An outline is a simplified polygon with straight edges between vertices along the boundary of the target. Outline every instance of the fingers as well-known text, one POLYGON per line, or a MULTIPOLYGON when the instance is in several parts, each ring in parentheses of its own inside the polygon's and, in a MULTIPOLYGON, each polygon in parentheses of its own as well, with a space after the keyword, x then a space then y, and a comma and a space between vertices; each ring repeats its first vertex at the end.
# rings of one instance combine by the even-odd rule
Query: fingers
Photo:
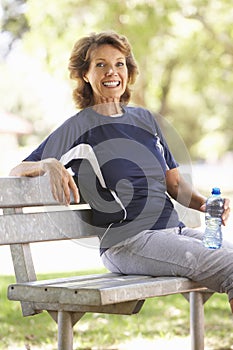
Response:
POLYGON ((225 226, 229 217, 230 213, 230 200, 228 199, 224 199, 224 210, 222 216, 222 224, 225 226))
POLYGON ((73 194, 74 200, 77 204, 79 201, 79 194, 78 189, 74 181, 72 176, 62 164, 58 161, 54 159, 47 159, 44 163, 44 165, 46 172, 49 176, 50 180, 50 184, 52 193, 55 200, 64 205, 69 205, 71 200, 71 193, 73 194))
POLYGON ((50 181, 51 191, 55 200, 58 202, 62 204, 66 204, 66 202, 64 198, 64 192, 61 186, 56 183, 52 181, 50 181))
POLYGON ((59 202, 66 205, 69 205, 71 200, 71 193, 73 194, 73 198, 75 203, 79 203, 79 192, 77 187, 75 183, 71 174, 64 168, 61 175, 61 181, 58 186, 56 192, 58 199, 59 202))
POLYGON ((69 187, 72 193, 74 198, 74 202, 77 203, 79 203, 80 199, 79 192, 76 184, 72 176, 70 175, 69 187))
POLYGON ((69 205, 71 200, 71 193, 73 194, 73 198, 75 203, 79 203, 80 198, 79 197, 79 192, 74 180, 73 179, 72 175, 65 169, 64 169, 61 180, 62 182, 60 190, 61 191, 60 196, 60 202, 66 204, 64 205, 69 205))
POLYGON ((201 213, 202 212, 205 212, 206 210, 206 203, 204 203, 200 208, 201 213))
MULTIPOLYGON (((228 199, 224 199, 224 204, 222 218, 222 225, 225 226, 226 226, 226 224, 230 214, 230 200, 228 199)), ((200 211, 205 212, 206 208, 206 204, 204 204, 200 207, 200 211)))
POLYGON ((68 183, 63 183, 63 187, 61 189, 61 201, 59 201, 63 204, 68 205, 70 204, 70 189, 68 183))

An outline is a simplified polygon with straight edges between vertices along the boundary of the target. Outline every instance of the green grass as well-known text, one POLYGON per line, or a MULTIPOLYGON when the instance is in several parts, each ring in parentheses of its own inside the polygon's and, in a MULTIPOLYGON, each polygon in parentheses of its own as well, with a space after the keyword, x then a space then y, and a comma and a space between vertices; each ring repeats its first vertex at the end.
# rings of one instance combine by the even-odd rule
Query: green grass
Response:
MULTIPOLYGON (((128 341, 132 338, 140 337, 148 339, 182 337, 187 337, 189 334, 189 303, 180 295, 163 297, 151 299, 146 301, 140 313, 132 316, 92 314, 86 314, 74 328, 74 338, 75 348, 86 350, 95 349, 105 350, 111 348, 117 349, 118 344, 128 341)), ((56 350, 56 324, 45 311, 40 314, 35 316, 23 318, 21 314, 20 303, 7 300, 6 293, 7 285, 14 282, 14 278, 10 276, 0 276, 0 295, 1 299, 0 318, 0 349, 24 349, 28 350, 31 349, 56 350)), ((232 329, 233 323, 226 295, 215 294, 205 305, 205 343, 209 350, 228 350, 233 349, 233 334, 232 329)), ((39 276, 43 278, 57 277, 57 274, 39 276)), ((96 271, 89 271, 81 273, 95 273, 96 271)))

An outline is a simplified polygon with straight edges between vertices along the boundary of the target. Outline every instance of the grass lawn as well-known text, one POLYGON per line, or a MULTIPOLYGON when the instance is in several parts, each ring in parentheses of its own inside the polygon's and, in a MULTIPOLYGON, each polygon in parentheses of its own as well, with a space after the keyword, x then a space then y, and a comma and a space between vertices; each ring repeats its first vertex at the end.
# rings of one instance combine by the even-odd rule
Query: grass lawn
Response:
MULTIPOLYGON (((138 337, 149 340, 159 339, 184 338, 189 336, 189 303, 180 295, 163 297, 151 299, 146 301, 140 313, 132 316, 103 315, 99 314, 87 314, 78 322, 74 328, 74 339, 75 349, 88 350, 96 349, 94 350, 118 349, 118 345, 130 340, 138 337)), ((1 299, 0 324, 0 349, 9 350, 7 349, 16 350, 20 349, 31 350, 56 350, 56 324, 46 312, 32 317, 22 318, 19 302, 7 301, 6 294, 7 285, 14 282, 14 278, 10 276, 0 276, 0 295, 1 299)), ((205 340, 206 348, 213 350, 228 350, 233 349, 233 319, 230 312, 226 295, 215 294, 205 305, 205 340)), ((42 278, 56 277, 56 274, 39 276, 42 278)), ((81 273, 94 273, 97 271, 89 271, 81 273)))

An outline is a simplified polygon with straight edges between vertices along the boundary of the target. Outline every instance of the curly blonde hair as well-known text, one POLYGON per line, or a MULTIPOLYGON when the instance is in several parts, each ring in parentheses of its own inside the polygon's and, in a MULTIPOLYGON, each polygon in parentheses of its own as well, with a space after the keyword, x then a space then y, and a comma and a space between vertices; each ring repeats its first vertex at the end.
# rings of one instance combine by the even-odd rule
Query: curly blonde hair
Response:
POLYGON ((71 53, 68 67, 70 74, 70 78, 75 80, 77 84, 73 92, 73 97, 77 108, 83 109, 94 105, 93 91, 89 83, 85 82, 84 75, 88 72, 90 64, 92 52, 98 47, 102 45, 109 44, 116 48, 124 54, 126 58, 126 64, 128 71, 128 81, 126 89, 120 100, 122 103, 126 104, 130 101, 131 92, 129 86, 130 85, 134 84, 138 73, 138 68, 132 52, 131 47, 126 37, 118 34, 112 31, 105 31, 107 32, 94 33, 80 39, 76 42, 71 53))

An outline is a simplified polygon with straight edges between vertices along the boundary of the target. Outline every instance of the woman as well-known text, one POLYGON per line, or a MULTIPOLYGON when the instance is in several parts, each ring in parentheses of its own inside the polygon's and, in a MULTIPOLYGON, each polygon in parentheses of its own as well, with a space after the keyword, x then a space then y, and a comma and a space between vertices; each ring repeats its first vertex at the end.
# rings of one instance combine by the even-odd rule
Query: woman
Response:
MULTIPOLYGON (((50 179, 52 193, 59 202, 69 204, 71 192, 75 201, 79 202, 79 194, 72 175, 77 175, 79 188, 84 198, 92 207, 93 223, 99 235, 101 255, 105 265, 109 270, 126 274, 149 274, 155 276, 184 276, 199 282, 215 291, 228 293, 230 303, 233 311, 233 247, 224 242, 224 249, 208 250, 202 244, 202 232, 188 228, 180 221, 169 197, 188 207, 204 212, 206 198, 190 187, 181 176, 176 163, 152 114, 146 109, 127 106, 130 98, 130 85, 134 83, 138 72, 129 44, 126 38, 113 32, 103 32, 82 38, 74 45, 69 64, 70 76, 75 80, 77 85, 73 94, 77 107, 82 110, 67 120, 56 130, 34 151, 20 164, 11 171, 10 176, 38 176, 47 174, 50 179)), ((229 215, 229 200, 225 200, 222 219, 224 226, 229 215)))

